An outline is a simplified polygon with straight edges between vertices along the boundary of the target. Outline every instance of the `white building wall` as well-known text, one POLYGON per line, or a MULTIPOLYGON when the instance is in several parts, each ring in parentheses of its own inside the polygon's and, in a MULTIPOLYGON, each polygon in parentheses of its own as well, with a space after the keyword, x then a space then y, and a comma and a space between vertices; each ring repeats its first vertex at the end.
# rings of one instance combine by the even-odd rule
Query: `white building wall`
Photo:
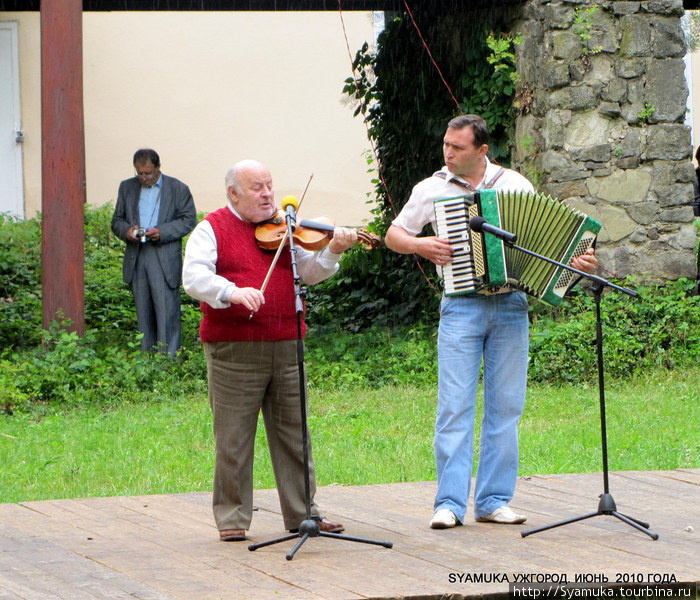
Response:
MULTIPOLYGON (((302 208, 304 218, 330 214, 338 224, 359 225, 370 217, 367 196, 373 188, 365 154, 369 147, 363 122, 354 117, 341 92, 345 78, 351 75, 351 63, 339 14, 335 12, 85 12, 83 16, 84 97, 88 204, 114 203, 119 182, 133 174, 131 159, 136 148, 150 146, 160 153, 163 171, 188 183, 199 211, 209 212, 225 204, 224 172, 239 159, 254 158, 266 163, 272 171, 278 200, 289 193, 300 197, 311 175, 313 179, 302 208)), ((0 19, 19 22, 21 91, 25 137, 24 152, 25 203, 29 217, 41 209, 40 20, 40 13, 5 13, 0 13, 0 19)), ((343 12, 351 53, 373 39, 374 29, 371 13, 343 12)))

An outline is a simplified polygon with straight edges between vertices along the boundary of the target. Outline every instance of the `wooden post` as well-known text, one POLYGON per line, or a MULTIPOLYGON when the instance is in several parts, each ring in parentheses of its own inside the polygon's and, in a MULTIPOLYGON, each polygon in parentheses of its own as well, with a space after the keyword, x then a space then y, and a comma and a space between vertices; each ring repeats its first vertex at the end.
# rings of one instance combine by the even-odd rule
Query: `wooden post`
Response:
POLYGON ((69 329, 84 334, 84 205, 86 200, 82 54, 82 0, 42 0, 40 8, 41 16, 42 182, 42 254, 43 328, 48 328, 52 320, 72 322, 69 329))

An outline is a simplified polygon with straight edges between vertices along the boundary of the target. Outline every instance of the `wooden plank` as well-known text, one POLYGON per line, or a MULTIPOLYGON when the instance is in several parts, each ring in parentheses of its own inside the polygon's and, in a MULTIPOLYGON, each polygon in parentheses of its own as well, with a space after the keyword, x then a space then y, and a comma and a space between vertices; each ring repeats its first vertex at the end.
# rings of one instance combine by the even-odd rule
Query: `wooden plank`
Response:
MULTIPOLYGON (((521 530, 595 510, 602 483, 600 473, 538 476, 520 479, 513 505, 531 516, 527 524, 514 526, 475 523, 470 517, 463 526, 442 531, 428 529, 435 486, 434 481, 370 486, 331 486, 319 488, 316 499, 329 515, 345 524, 347 534, 363 539, 392 541, 393 549, 323 536, 306 540, 291 562, 284 558, 299 538, 249 551, 248 543, 221 543, 213 521, 210 493, 59 500, 0 505, 0 599, 84 600, 133 598, 159 600, 272 600, 323 600, 468 598, 508 593, 508 583, 525 574, 566 574, 571 582, 579 574, 605 575, 613 581, 617 574, 641 573, 685 580, 700 580, 698 536, 688 531, 688 519, 694 519, 700 469, 675 472, 624 472, 611 474, 611 487, 619 491, 627 511, 647 514, 661 537, 657 542, 608 514, 522 538, 521 530)), ((275 490, 258 490, 250 539, 258 543, 285 535, 275 490)))
POLYGON ((149 587, 134 578, 122 575, 84 558, 80 554, 38 536, 28 536, 12 527, 0 523, 0 537, 3 541, 0 552, 0 598, 12 598, 49 600, 69 598, 73 600, 118 599, 128 599, 139 598, 153 600, 174 600, 165 594, 149 587))
MULTIPOLYGON (((669 511, 678 510, 678 515, 686 514, 694 486, 678 480, 666 478, 666 473, 652 474, 633 472, 610 473, 610 491, 618 490, 620 494, 612 494, 620 513, 650 522, 650 529, 661 536, 660 541, 654 541, 628 524, 608 515, 597 516, 538 533, 533 537, 543 537, 549 541, 558 542, 567 535, 577 540, 585 535, 591 554, 587 559, 587 564, 593 564, 596 556, 608 556, 611 550, 624 552, 631 557, 635 555, 635 567, 650 573, 673 573, 677 571, 679 555, 685 555, 688 560, 679 563, 692 564, 691 556, 697 553, 697 543, 684 529, 669 511), (664 506, 662 519, 658 519, 660 506, 664 506), (675 481, 676 485, 669 486, 668 481, 675 481), (667 516, 673 524, 669 527, 667 516), (631 546, 630 540, 638 540, 631 546), (665 550, 672 546, 672 551, 665 550)), ((551 491, 554 487, 559 492, 571 492, 587 485, 591 498, 583 504, 578 495, 574 496, 566 509, 562 509, 561 493, 552 494, 549 513, 553 513, 553 518, 546 520, 534 517, 532 528, 560 522, 575 517, 597 512, 599 500, 593 496, 602 493, 603 487, 601 474, 586 474, 585 476, 567 475, 531 478, 528 482, 539 489, 537 494, 524 493, 528 499, 538 498, 547 499, 542 495, 542 488, 551 491)), ((697 576, 693 570, 679 570, 678 574, 684 577, 697 576)), ((546 545, 538 548, 546 555, 549 549, 546 545)), ((551 548, 559 547, 557 542, 551 548)))

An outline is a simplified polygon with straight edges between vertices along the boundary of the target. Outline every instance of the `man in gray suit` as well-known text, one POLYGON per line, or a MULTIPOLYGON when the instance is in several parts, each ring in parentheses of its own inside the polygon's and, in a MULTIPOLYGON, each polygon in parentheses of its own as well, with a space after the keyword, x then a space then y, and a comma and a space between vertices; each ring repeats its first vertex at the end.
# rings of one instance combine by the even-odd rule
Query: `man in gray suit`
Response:
POLYGON ((143 334, 141 347, 145 352, 156 348, 174 357, 180 346, 180 290, 182 266, 182 238, 196 227, 196 211, 192 195, 187 185, 177 179, 160 173, 160 157, 153 149, 139 149, 134 155, 133 160, 136 176, 121 182, 111 226, 115 235, 126 243, 123 264, 123 281, 131 286, 135 304, 139 331, 143 334))

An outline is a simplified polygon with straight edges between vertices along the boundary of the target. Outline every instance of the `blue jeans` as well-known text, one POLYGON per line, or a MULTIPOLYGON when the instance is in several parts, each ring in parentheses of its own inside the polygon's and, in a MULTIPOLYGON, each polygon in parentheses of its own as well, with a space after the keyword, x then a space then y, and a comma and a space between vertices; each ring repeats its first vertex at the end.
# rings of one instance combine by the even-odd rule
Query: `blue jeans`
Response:
POLYGON ((474 495, 474 518, 486 516, 512 499, 516 484, 518 464, 518 423, 524 407, 527 383, 528 345, 529 328, 527 298, 521 291, 494 295, 473 294, 442 299, 438 341, 439 380, 438 407, 434 444, 438 484, 434 510, 449 508, 462 523, 467 509, 473 467, 474 423, 477 388, 482 358, 484 398, 478 464, 474 495))

